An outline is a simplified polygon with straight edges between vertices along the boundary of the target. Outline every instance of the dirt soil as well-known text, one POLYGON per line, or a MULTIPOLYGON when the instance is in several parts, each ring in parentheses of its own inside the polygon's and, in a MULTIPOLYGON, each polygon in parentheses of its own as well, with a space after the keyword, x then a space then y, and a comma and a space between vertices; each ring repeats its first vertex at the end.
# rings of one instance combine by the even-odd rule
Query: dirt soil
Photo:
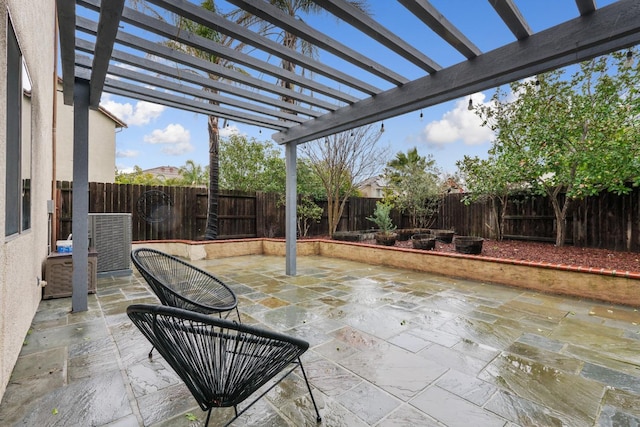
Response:
MULTIPOLYGON (((585 267, 602 268, 621 271, 640 272, 640 253, 632 252, 621 252, 603 249, 585 248, 570 246, 557 247, 551 243, 545 243, 511 240, 499 241, 484 239, 482 253, 477 256, 522 260, 537 262, 545 262, 585 267)), ((454 244, 445 244, 438 241, 434 250, 442 252, 455 252, 454 244)), ((412 248, 412 241, 397 241, 394 247, 412 248)), ((364 243, 375 244, 374 240, 362 242, 364 243)))

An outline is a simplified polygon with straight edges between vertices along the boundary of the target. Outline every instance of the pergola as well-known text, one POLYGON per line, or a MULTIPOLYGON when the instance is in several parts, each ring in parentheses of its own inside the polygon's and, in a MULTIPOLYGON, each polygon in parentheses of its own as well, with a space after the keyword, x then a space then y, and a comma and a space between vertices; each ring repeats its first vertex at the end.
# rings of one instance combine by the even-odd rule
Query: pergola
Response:
MULTIPOLYGON (((575 0, 575 17, 550 28, 534 33, 514 0, 487 0, 497 15, 514 36, 510 42, 484 53, 427 0, 399 0, 393 7, 415 15, 416 31, 430 31, 460 54, 460 62, 443 67, 421 50, 343 0, 312 0, 345 25, 352 27, 373 40, 394 59, 383 63, 284 13, 264 0, 225 0, 233 5, 298 37, 372 77, 366 81, 336 67, 304 55, 249 29, 201 8, 199 0, 145 0, 158 11, 173 14, 210 28, 252 49, 241 51, 188 32, 154 15, 125 7, 125 0, 57 0, 64 103, 74 106, 73 236, 74 242, 73 262, 75 266, 87 265, 88 234, 88 109, 98 107, 103 92, 119 95, 274 130, 273 140, 285 146, 287 175, 286 200, 286 274, 296 275, 296 148, 299 144, 410 112, 635 45, 640 42, 640 1, 620 0, 599 9, 594 0, 575 0), (168 40, 229 61, 235 68, 221 66, 141 36, 150 33, 159 39, 168 40), (390 64, 407 62, 421 71, 420 77, 411 79, 392 69, 390 64), (282 59, 296 64, 296 72, 285 71, 279 64, 282 59), (313 80, 302 73, 303 69, 320 77, 313 80), (289 82, 299 90, 286 89, 282 81, 289 82)), ((73 268, 73 311, 87 310, 86 269, 73 268)), ((473 14, 479 2, 465 2, 459 13, 473 14)))

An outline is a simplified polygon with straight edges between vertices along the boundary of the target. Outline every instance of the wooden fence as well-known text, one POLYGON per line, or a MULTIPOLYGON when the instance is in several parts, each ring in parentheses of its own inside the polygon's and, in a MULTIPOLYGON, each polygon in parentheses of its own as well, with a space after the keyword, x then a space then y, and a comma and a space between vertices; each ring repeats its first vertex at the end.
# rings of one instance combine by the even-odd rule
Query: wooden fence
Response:
MULTIPOLYGON (((202 240, 206 225, 208 205, 208 197, 206 188, 163 186, 125 185, 106 183, 89 183, 89 213, 132 213, 132 237, 134 241, 171 239, 202 240)), ((218 235, 220 239, 254 237, 273 237, 283 235, 284 211, 278 207, 279 196, 275 194, 259 193, 245 193, 234 191, 222 191, 219 197, 218 224, 218 235)), ((71 233, 72 207, 72 183, 66 182, 57 182, 57 214, 58 220, 56 235, 65 238, 71 233)))
MULTIPOLYGON (((206 188, 176 187, 89 183, 89 210, 93 213, 132 213, 132 237, 134 241, 168 239, 202 240, 205 229, 208 205, 206 188)), ((584 247, 592 247, 640 252, 640 189, 635 189, 631 194, 622 196, 606 193, 575 202, 567 218, 567 243, 584 247)), ((232 191, 222 191, 219 198, 218 217, 218 235, 220 239, 255 237, 283 237, 285 230, 285 210, 279 195, 268 193, 244 193, 232 191)), ((551 242, 555 241, 555 218, 551 204, 546 198, 513 196, 508 203, 504 234, 506 238, 551 242)), ((487 203, 462 204, 462 194, 449 194, 443 201, 434 228, 454 229, 457 234, 493 237, 493 215, 487 203)), ((375 225, 365 218, 372 215, 377 199, 363 198, 351 198, 347 202, 338 226, 339 231, 370 229, 375 225)), ((57 182, 57 205, 58 213, 57 236, 64 238, 71 233, 71 182, 57 182)), ((327 235, 326 201, 316 201, 325 210, 321 222, 312 224, 309 232, 310 236, 327 235)), ((391 214, 399 229, 409 227, 409 219, 396 211, 391 214)))

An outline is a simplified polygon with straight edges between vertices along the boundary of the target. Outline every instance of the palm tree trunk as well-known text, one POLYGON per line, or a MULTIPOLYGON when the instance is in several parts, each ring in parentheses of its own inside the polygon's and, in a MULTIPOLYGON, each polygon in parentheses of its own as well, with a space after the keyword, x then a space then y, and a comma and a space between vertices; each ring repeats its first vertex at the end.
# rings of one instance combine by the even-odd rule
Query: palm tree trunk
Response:
POLYGON ((206 240, 213 240, 218 238, 218 217, 219 195, 219 140, 218 117, 212 116, 208 116, 208 122, 209 144, 209 177, 208 200, 208 211, 206 227, 204 238, 206 240))

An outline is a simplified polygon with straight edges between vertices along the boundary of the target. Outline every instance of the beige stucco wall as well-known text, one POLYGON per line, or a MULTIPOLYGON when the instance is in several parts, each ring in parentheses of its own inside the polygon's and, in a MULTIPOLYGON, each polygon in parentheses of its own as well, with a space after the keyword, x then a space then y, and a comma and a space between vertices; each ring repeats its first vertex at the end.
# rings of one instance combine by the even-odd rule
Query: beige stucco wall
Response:
MULTIPOLYGON (((0 75, 6 75, 6 38, 8 14, 10 14, 32 81, 31 116, 31 144, 32 148, 31 165, 32 174, 31 229, 17 236, 5 237, 5 197, 0 197, 0 283, 0 398, 3 394, 41 297, 41 290, 37 281, 41 276, 43 263, 47 256, 48 228, 47 200, 51 198, 52 150, 52 129, 55 21, 55 2, 48 0, 0 0, 0 75)), ((4 79, 0 87, 0 184, 0 190, 4 196, 5 189, 6 137, 6 84, 4 79)))
MULTIPOLYGON (((116 123, 108 116, 99 110, 89 109, 89 165, 88 174, 89 182, 104 182, 113 183, 115 179, 115 169, 116 123)), ((64 104, 62 94, 62 86, 58 83, 57 112, 56 147, 56 181, 72 181, 73 169, 73 107, 64 104)))

